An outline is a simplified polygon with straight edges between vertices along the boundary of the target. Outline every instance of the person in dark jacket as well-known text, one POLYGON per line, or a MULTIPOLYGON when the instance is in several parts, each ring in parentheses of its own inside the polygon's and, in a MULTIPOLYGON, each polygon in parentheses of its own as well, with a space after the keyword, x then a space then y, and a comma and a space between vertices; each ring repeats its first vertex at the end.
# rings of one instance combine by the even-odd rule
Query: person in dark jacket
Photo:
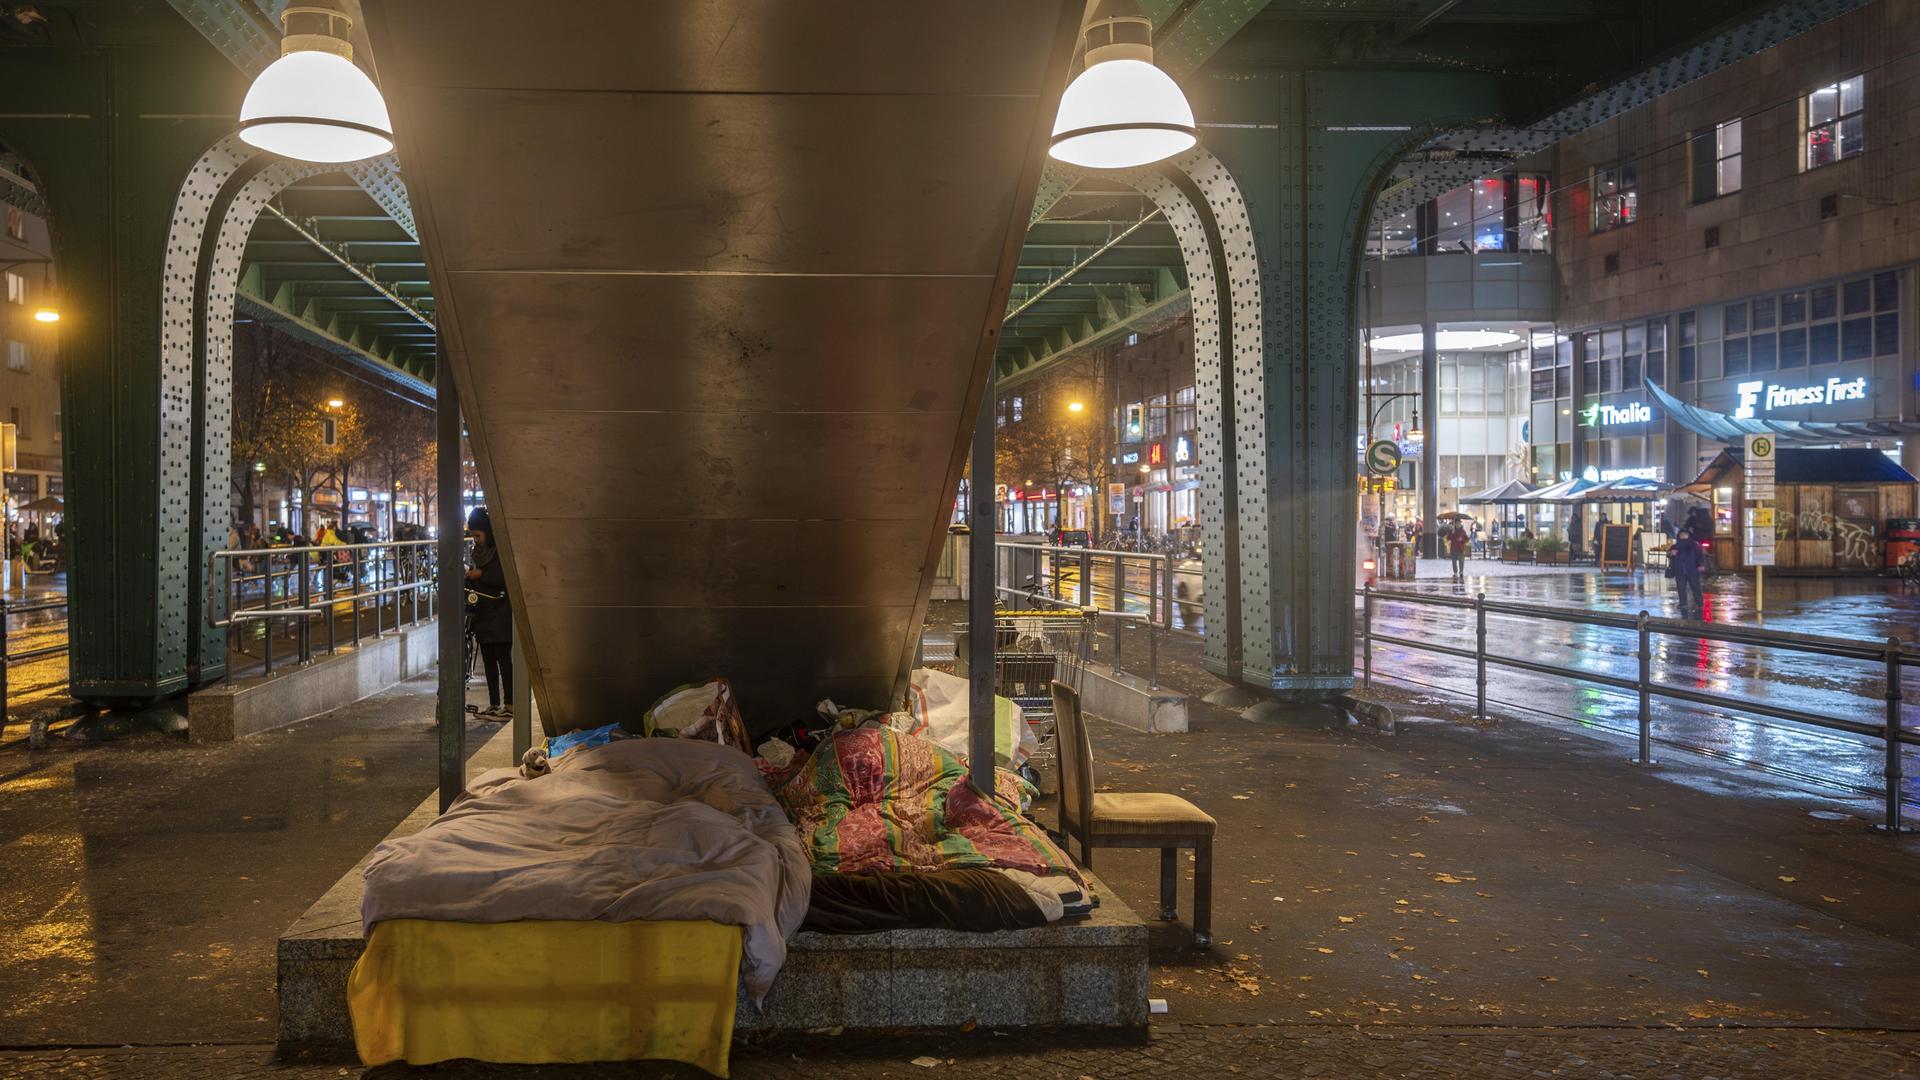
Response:
POLYGON ((484 668, 488 691, 489 707, 478 714, 482 717, 503 720, 512 717, 512 666, 511 659, 513 618, 502 566, 487 509, 481 506, 471 512, 466 527, 473 540, 473 566, 466 571, 466 587, 473 618, 473 630, 484 668))
POLYGON ((1669 553, 1669 572, 1676 582, 1681 617, 1703 617, 1704 607, 1702 576, 1704 568, 1705 552, 1690 530, 1683 528, 1678 533, 1669 553))

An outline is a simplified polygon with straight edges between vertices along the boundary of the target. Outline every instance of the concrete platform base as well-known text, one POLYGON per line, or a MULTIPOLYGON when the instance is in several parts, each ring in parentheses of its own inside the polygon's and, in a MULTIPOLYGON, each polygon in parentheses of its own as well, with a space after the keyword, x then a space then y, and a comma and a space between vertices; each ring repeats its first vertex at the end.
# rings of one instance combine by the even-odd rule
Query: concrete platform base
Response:
MULTIPOLYGON (((960 1027, 970 1020, 989 1027, 1127 1027, 1147 1024, 1148 929, 1129 907, 1096 882, 1102 905, 1091 919, 1022 931, 983 934, 918 930, 847 936, 800 933, 791 942, 788 960, 762 1011, 741 1002, 735 1027, 740 1031, 798 1032, 830 1026, 856 1030, 960 1027)), ((364 858, 283 934, 278 945, 279 1047, 335 1051, 353 1046, 345 993, 349 974, 364 949, 360 921, 364 858)), ((503 729, 469 762, 469 775, 509 764, 511 732, 503 729)), ((437 792, 391 832, 390 837, 405 836, 425 826, 437 815, 437 792)))
POLYGON ((1189 730, 1187 695, 1165 688, 1151 688, 1145 679, 1122 672, 1117 673, 1104 664, 1089 663, 1084 670, 1081 691, 1085 711, 1142 732, 1153 733, 1185 733, 1189 730))
POLYGON ((902 930, 863 935, 796 934, 788 958, 762 1012, 749 1006, 741 990, 736 1030, 799 1032, 828 1026, 856 1030, 958 1028, 971 1022, 997 1029, 1045 1027, 1137 1027, 1147 1024, 1148 930, 1131 909, 1095 880, 1102 904, 1091 919, 1019 931, 974 933, 940 930, 902 930))
POLYGON ((372 638, 302 666, 290 666, 270 675, 198 690, 188 697, 188 735, 194 742, 224 742, 274 728, 350 704, 431 669, 438 658, 437 622, 431 620, 372 638))

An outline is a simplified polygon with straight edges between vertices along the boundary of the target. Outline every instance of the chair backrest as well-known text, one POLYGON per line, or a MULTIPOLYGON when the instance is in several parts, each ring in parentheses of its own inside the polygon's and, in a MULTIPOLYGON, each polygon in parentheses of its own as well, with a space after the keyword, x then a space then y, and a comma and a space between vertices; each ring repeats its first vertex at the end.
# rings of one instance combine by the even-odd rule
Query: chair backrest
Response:
POLYGON ((1062 682, 1054 681, 1051 686, 1054 705, 1057 756, 1060 764, 1060 783, 1061 831, 1089 843, 1094 781, 1090 742, 1081 710, 1079 693, 1062 682))

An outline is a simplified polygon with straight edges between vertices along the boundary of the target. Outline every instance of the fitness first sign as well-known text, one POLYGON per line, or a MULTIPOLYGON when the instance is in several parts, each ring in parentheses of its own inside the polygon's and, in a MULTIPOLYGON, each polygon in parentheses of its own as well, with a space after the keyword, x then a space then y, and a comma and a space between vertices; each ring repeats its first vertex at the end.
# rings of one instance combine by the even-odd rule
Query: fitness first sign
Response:
POLYGON ((1753 418, 1760 413, 1785 408, 1828 405, 1849 401, 1866 400, 1868 381, 1864 376, 1849 380, 1830 378, 1823 383, 1799 386, 1786 386, 1758 381, 1737 383, 1738 406, 1732 414, 1734 418, 1753 418))

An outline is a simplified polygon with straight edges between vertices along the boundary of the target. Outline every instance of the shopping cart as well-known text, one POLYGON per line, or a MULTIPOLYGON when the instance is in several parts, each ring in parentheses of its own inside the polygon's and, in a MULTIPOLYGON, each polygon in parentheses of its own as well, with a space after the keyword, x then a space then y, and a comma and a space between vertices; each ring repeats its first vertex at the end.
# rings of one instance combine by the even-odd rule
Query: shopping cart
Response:
POLYGON ((1028 765, 1037 784, 1041 763, 1053 763, 1056 750, 1052 685, 1056 680, 1079 691, 1090 648, 1094 613, 1075 609, 1051 611, 998 611, 995 620, 995 693, 1018 704, 1039 745, 1028 765))

